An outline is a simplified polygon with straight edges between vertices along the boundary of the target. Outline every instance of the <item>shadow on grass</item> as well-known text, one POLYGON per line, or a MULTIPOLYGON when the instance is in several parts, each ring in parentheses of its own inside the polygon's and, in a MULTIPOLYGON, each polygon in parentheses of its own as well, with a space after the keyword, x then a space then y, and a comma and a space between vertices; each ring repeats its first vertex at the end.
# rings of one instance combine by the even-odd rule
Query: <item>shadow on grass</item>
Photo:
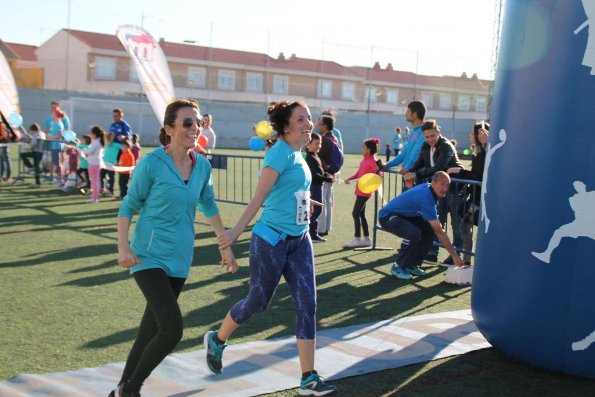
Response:
POLYGON ((95 244, 97 245, 85 246, 78 246, 62 250, 57 250, 37 256, 36 258, 18 260, 13 262, 7 262, 0 264, 0 268, 12 268, 29 266, 42 265, 51 262, 55 262, 64 261, 66 257, 69 261, 74 260, 83 260, 107 254, 114 253, 116 248, 116 244, 95 244))
POLYGON ((516 360, 495 349, 490 348, 432 362, 428 362, 332 381, 342 390, 349 390, 349 395, 355 397, 388 396, 411 397, 457 397, 466 396, 481 397, 556 396, 573 397, 594 396, 595 381, 536 368, 516 360))

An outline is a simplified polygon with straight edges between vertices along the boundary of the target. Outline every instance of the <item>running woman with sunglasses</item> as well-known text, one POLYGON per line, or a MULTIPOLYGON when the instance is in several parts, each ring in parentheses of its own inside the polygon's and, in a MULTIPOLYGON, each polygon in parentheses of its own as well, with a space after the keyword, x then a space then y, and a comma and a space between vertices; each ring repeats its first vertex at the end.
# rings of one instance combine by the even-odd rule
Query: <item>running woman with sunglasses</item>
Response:
POLYGON ((230 309, 218 331, 208 332, 204 338, 207 367, 215 374, 222 373, 222 355, 228 339, 239 326, 253 315, 264 311, 270 303, 282 275, 287 283, 296 310, 296 337, 302 375, 298 394, 319 396, 336 394, 336 386, 327 384, 318 374, 315 369, 316 303, 316 288, 312 242, 309 233, 310 195, 311 173, 299 150, 310 141, 313 126, 309 109, 304 102, 279 101, 270 104, 268 110, 270 122, 277 135, 276 143, 266 153, 262 170, 254 196, 233 228, 218 236, 219 248, 225 250, 233 244, 264 203, 264 207, 259 220, 253 227, 249 250, 250 284, 248 295, 230 309))
MULTIPOLYGON (((130 188, 120 207, 118 218, 118 263, 130 271, 147 301, 136 339, 129 354, 123 373, 117 388, 110 393, 108 397, 129 397, 140 396, 140 389, 143 383, 160 362, 172 351, 181 339, 183 330, 183 319, 177 299, 187 278, 192 261, 195 234, 194 223, 196 208, 202 212, 218 236, 223 233, 224 229, 214 197, 210 164, 207 159, 192 152, 202 128, 200 110, 196 102, 188 100, 177 100, 167 106, 159 138, 163 145, 141 159, 135 169, 130 188), (133 237, 129 244, 129 229, 132 217, 138 210, 139 214, 133 237)), ((221 266, 232 272, 237 271, 237 263, 231 250, 229 247, 220 249, 221 266)))

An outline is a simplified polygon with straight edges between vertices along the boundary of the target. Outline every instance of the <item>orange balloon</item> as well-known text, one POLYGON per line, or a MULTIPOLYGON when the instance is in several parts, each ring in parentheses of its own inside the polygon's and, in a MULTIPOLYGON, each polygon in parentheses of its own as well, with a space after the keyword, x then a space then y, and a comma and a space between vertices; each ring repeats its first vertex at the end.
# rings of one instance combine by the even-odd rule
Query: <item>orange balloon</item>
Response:
POLYGON ((207 137, 203 135, 199 135, 198 140, 198 144, 204 148, 206 148, 206 147, 208 143, 208 139, 207 137))

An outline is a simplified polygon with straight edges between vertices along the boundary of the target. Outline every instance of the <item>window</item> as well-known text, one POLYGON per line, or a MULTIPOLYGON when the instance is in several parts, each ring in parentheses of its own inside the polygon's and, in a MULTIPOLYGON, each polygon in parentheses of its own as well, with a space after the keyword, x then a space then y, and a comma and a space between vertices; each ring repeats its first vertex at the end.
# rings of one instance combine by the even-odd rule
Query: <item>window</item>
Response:
POLYGON ((202 88, 206 87, 206 69, 198 67, 188 67, 187 74, 187 87, 193 87, 202 88))
POLYGON ((319 80, 318 85, 318 97, 325 98, 331 98, 332 96, 332 81, 328 80, 319 80))
POLYGON ((263 76, 262 74, 254 73, 247 73, 246 76, 246 91, 251 92, 262 92, 263 90, 263 76))
POLYGON ((368 101, 371 103, 375 103, 378 101, 378 97, 383 93, 378 89, 377 88, 368 86, 367 88, 366 86, 366 93, 365 91, 364 101, 368 101))
POLYGON ((390 89, 388 90, 387 91, 387 95, 386 102, 390 104, 397 104, 399 100, 399 90, 397 89, 390 89))
POLYGON ((439 104, 439 108, 443 110, 448 110, 452 109, 451 100, 451 94, 443 93, 440 94, 439 104))
POLYGON ((235 72, 233 71, 224 70, 220 70, 218 74, 218 88, 222 90, 234 90, 235 88, 235 72))
POLYGON ((276 94, 288 94, 288 77, 286 76, 274 76, 273 79, 273 93, 276 94))
POLYGON ((468 95, 460 95, 458 101, 458 110, 461 111, 467 111, 469 110, 470 98, 468 95))
POLYGON ((475 107, 476 111, 480 112, 484 112, 487 111, 487 98, 483 96, 478 96, 477 98, 476 96, 475 107))
POLYGON ((429 92, 422 92, 421 100, 422 100, 428 109, 433 108, 433 93, 429 92))
POLYGON ((95 67, 94 78, 100 80, 116 80, 116 58, 99 57, 95 57, 95 67))
POLYGON ((343 83, 342 88, 342 99, 351 100, 355 99, 355 85, 352 83, 343 83))
POLYGON ((129 81, 134 82, 139 82, 139 79, 136 67, 134 66, 134 62, 131 61, 129 65, 129 81))

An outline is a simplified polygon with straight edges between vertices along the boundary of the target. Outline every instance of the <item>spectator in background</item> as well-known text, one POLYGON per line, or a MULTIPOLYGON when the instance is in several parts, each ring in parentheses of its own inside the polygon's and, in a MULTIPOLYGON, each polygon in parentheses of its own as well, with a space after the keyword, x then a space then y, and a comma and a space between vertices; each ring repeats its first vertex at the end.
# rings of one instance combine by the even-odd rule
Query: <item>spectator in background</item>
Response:
MULTIPOLYGON (((81 152, 79 152, 79 167, 77 171, 77 176, 81 179, 81 183, 79 184, 80 192, 86 194, 89 190, 91 186, 89 177, 88 164, 86 157, 80 154, 81 152)), ((80 151, 83 151, 88 148, 91 143, 91 137, 88 135, 83 135, 81 138, 81 143, 78 147, 80 151)))
MULTIPOLYGON (((319 152, 319 157, 326 172, 327 170, 327 165, 331 163, 332 152, 333 148, 333 142, 338 146, 338 141, 332 133, 334 126, 334 118, 328 115, 323 115, 318 120, 318 125, 317 126, 321 136, 321 148, 319 152)), ((321 236, 327 236, 332 227, 332 219, 334 195, 333 188, 333 182, 328 182, 324 181, 322 187, 322 212, 319 218, 318 229, 318 234, 321 236)), ((336 180, 338 172, 334 174, 330 173, 336 180)))
POLYGON ((138 162, 139 158, 140 158, 141 152, 140 137, 138 133, 133 133, 132 136, 132 142, 131 151, 133 154, 136 162, 138 162))
POLYGON ((0 176, 1 180, 6 181, 11 178, 11 164, 9 156, 7 143, 10 141, 9 137, 8 130, 4 123, 0 122, 0 176))
POLYGON ((43 141, 45 136, 39 124, 35 123, 30 126, 28 133, 29 141, 26 152, 21 153, 22 160, 25 166, 33 169, 35 179, 35 183, 30 186, 36 188, 40 188, 40 165, 43 154, 43 141), (33 164, 29 161, 33 159, 33 164))
POLYGON ((49 133, 52 125, 53 119, 53 114, 56 109, 59 109, 63 113, 62 122, 64 130, 70 130, 71 124, 69 118, 64 111, 60 109, 59 102, 54 100, 50 104, 50 112, 46 118, 44 126, 44 132, 49 133))
POLYGON ((123 119, 124 113, 122 109, 116 107, 112 113, 114 122, 110 125, 109 133, 114 134, 115 142, 119 143, 125 139, 132 140, 132 130, 130 125, 123 119))
MULTIPOLYGON (((352 239, 342 246, 346 248, 369 247, 373 244, 370 238, 368 224, 365 213, 366 203, 372 194, 362 192, 356 183, 355 192, 356 197, 352 213, 355 231, 353 239, 352 239)), ((381 160, 377 159, 376 154, 378 152, 380 141, 378 138, 372 138, 364 141, 362 148, 362 152, 363 158, 356 173, 345 179, 345 183, 349 184, 351 180, 358 179, 364 175, 370 173, 377 173, 379 168, 382 169, 382 164, 381 160)))
POLYGON ((52 121, 50 124, 49 131, 46 136, 46 140, 53 141, 55 142, 51 142, 51 153, 50 176, 55 178, 54 183, 57 185, 61 185, 60 180, 61 170, 60 159, 62 144, 54 141, 63 140, 63 134, 65 129, 62 121, 64 114, 60 108, 56 108, 52 113, 52 121))
MULTIPOLYGON (((312 180, 310 188, 310 198, 315 201, 322 203, 322 186, 325 181, 331 183, 335 181, 332 175, 324 171, 320 158, 318 157, 318 153, 321 147, 321 138, 317 133, 313 133, 307 147, 306 156, 306 161, 312 175, 312 180)), ((322 211, 322 207, 317 205, 313 206, 313 211, 310 217, 309 231, 312 242, 317 243, 325 242, 326 240, 318 234, 318 219, 322 211)))
POLYGON ((386 162, 389 162, 391 154, 391 149, 390 144, 386 144, 385 152, 386 162))
POLYGON ((213 117, 209 114, 204 114, 203 117, 204 127, 201 134, 207 138, 207 144, 205 148, 206 152, 210 153, 215 150, 216 144, 216 136, 215 132, 212 127, 213 117))
MULTIPOLYGON (((344 146, 342 138, 342 135, 339 129, 333 127, 332 131, 333 137, 334 135, 337 140, 338 144, 342 151, 344 151, 344 146)), ((328 109, 323 111, 321 117, 327 116, 331 117, 336 123, 336 117, 335 113, 332 109, 328 109)))
POLYGON ((104 166, 101 170, 100 179, 100 183, 103 194, 110 196, 114 195, 115 172, 111 166, 118 164, 118 159, 120 152, 122 139, 119 143, 115 140, 115 136, 112 132, 108 133, 105 145, 103 158, 104 166))
MULTIPOLYGON (((457 178, 471 180, 482 181, 483 177, 486 154, 486 149, 489 139, 489 134, 490 124, 484 121, 476 121, 472 127, 470 139, 473 150, 473 154, 471 162, 471 170, 465 170, 460 167, 450 167, 447 172, 457 178)), ((473 225, 477 226, 479 218, 479 211, 481 199, 481 185, 473 185, 465 198, 465 205, 460 207, 465 212, 459 214, 463 219, 462 223, 463 245, 465 252, 463 258, 464 264, 468 267, 471 263, 471 257, 467 252, 472 252, 473 239, 473 225)))
MULTIPOLYGON (((395 129, 395 133, 393 137, 393 142, 392 144, 395 157, 396 155, 397 157, 403 145, 403 136, 401 132, 401 129, 402 128, 398 127, 395 129)), ((388 158, 387 161, 388 163, 388 158)))
MULTIPOLYGON (((128 139, 121 142, 121 153, 118 162, 118 166, 127 167, 133 167, 136 163, 134 156, 131 150, 131 143, 128 139)), ((119 182, 120 194, 119 198, 122 199, 127 195, 128 188, 128 184, 130 179, 131 170, 123 170, 119 172, 119 182)))
POLYGON ((103 165, 103 154, 105 143, 105 132, 99 126, 93 126, 90 131, 91 143, 88 148, 83 150, 88 162, 89 177, 91 182, 91 186, 92 194, 91 199, 87 202, 92 203, 99 203, 99 199, 100 185, 99 180, 100 174, 100 170, 103 165))
MULTIPOLYGON (((404 176, 414 164, 419 156, 422 144, 424 143, 421 127, 426 113, 426 107, 424 103, 420 101, 411 101, 407 106, 406 115, 405 113, 406 120, 412 124, 413 129, 402 149, 396 157, 385 165, 385 169, 389 169, 398 165, 402 165, 400 172, 404 176)), ((412 184, 406 184, 407 188, 411 188, 412 184)))

